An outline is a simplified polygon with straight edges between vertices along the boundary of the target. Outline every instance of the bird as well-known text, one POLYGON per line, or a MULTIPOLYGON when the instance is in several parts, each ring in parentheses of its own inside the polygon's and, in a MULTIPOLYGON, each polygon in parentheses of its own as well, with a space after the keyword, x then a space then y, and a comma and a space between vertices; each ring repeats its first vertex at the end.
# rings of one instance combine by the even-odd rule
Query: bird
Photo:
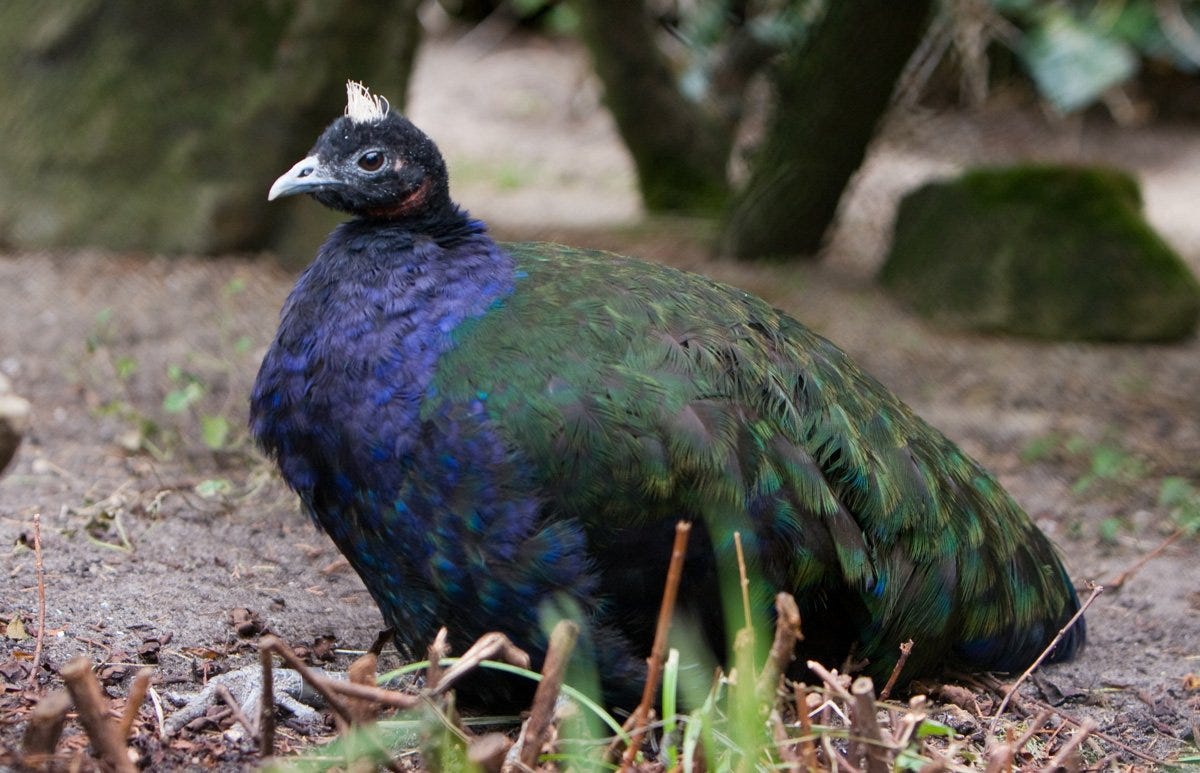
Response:
MULTIPOLYGON (((867 675, 883 678, 903 661, 900 684, 947 669, 1017 672, 1033 663, 1059 634, 1048 661, 1068 660, 1082 649, 1087 635, 1076 591, 1054 546, 993 476, 824 338, 756 296, 693 273, 614 254, 547 243, 501 243, 451 198, 447 165, 433 140, 365 86, 350 82, 345 112, 328 125, 308 154, 272 184, 268 199, 303 194, 350 217, 331 232, 288 296, 251 394, 250 431, 307 511, 354 567, 403 649, 420 654, 443 625, 456 649, 497 630, 540 660, 546 649, 545 615, 571 609, 583 626, 605 699, 628 708, 640 693, 676 522, 693 523, 677 610, 719 658, 731 626, 728 587, 739 539, 753 584, 752 605, 769 619, 772 593, 793 594, 805 622, 799 658, 855 659, 867 675), (911 655, 900 662, 899 645, 912 639, 911 655)), ((503 700, 483 689, 482 702, 503 700)))

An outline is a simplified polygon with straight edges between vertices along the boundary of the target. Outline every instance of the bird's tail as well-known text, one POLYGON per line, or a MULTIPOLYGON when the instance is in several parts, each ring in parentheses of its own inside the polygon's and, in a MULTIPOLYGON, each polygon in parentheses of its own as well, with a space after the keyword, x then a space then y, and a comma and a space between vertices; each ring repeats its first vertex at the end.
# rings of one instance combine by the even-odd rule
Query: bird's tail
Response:
POLYGON ((1056 560, 1056 568, 1066 595, 1065 603, 1057 605, 1058 609, 1045 609, 1038 622, 1014 627, 992 636, 959 642, 955 649, 959 660, 972 669, 1012 672, 1022 671, 1035 661, 1050 645, 1054 644, 1045 661, 1049 663, 1069 661, 1082 652, 1086 642, 1086 622, 1082 615, 1066 629, 1067 625, 1080 609, 1078 594, 1061 564, 1056 560))

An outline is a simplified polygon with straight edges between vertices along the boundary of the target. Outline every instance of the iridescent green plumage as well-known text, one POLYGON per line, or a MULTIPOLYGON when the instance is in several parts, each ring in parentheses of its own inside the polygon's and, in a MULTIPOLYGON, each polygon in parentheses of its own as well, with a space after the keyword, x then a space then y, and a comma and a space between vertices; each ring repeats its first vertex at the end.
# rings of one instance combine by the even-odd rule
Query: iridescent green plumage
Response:
MULTIPOLYGON (((609 531, 635 530, 647 522, 701 519, 723 551, 733 529, 750 530, 768 584, 793 592, 814 620, 858 631, 858 652, 886 674, 901 641, 917 641, 907 673, 917 674, 945 661, 1001 669, 1032 660, 1078 604, 1052 546, 990 475, 825 340, 752 295, 693 275, 608 254, 542 244, 506 245, 520 271, 515 290, 492 310, 454 331, 454 346, 439 363, 434 383, 441 398, 455 402, 486 394, 487 416, 530 466, 556 517, 582 521, 592 544, 603 544, 609 531)), ((431 399, 423 411, 433 416, 443 403, 431 399)))

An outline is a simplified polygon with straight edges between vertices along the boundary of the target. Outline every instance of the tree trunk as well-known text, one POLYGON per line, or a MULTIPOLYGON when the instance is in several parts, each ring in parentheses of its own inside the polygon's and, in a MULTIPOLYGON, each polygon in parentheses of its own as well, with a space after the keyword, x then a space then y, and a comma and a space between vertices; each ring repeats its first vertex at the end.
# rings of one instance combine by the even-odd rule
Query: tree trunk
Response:
POLYGON ((727 200, 726 164, 731 140, 699 106, 687 100, 679 91, 675 79, 654 38, 653 25, 642 0, 579 0, 582 36, 591 53, 595 69, 604 87, 605 99, 634 161, 644 204, 649 211, 718 212, 727 200))
POLYGON ((774 81, 777 93, 775 111, 765 140, 752 163, 750 179, 730 204, 723 229, 722 253, 743 259, 815 255, 833 219, 844 188, 861 163, 881 117, 885 114, 896 80, 921 37, 932 5, 931 0, 833 0, 806 44, 779 61, 774 81))
POLYGON ((384 14, 372 0, 279 0, 233 0, 222 4, 146 3, 135 0, 79 0, 57 3, 14 0, 0 4, 0 149, 0 242, 28 248, 87 246, 167 252, 213 253, 274 247, 281 238, 294 239, 292 207, 266 203, 269 182, 303 155, 323 127, 343 110, 346 78, 364 81, 401 107, 418 38, 417 0, 393 3, 384 14))

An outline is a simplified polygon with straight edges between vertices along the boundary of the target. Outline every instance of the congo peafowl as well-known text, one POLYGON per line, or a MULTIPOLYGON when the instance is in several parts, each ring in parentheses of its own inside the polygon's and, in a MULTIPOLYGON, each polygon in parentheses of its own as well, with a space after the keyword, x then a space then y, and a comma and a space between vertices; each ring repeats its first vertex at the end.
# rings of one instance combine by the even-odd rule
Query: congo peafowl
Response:
MULTIPOLYGON (((540 243, 498 244, 450 198, 445 162, 431 139, 358 84, 349 84, 347 111, 323 132, 312 151, 273 184, 268 199, 302 193, 354 217, 334 230, 291 292, 252 393, 251 430, 311 514, 357 570, 402 645, 421 653, 442 624, 458 649, 490 630, 500 630, 537 657, 545 651, 538 613, 564 597, 583 613, 607 697, 619 703, 636 694, 650 643, 675 521, 694 521, 679 606, 715 648, 724 644, 719 582, 733 556, 733 531, 741 532, 751 566, 765 589, 791 591, 800 603, 806 635, 804 654, 838 663, 852 650, 872 675, 888 676, 902 641, 915 640, 903 680, 949 665, 976 670, 1018 670, 1029 665, 1079 607, 1076 593, 1050 543, 988 473, 819 335, 746 292, 688 273, 611 254, 540 243)), ((1051 659, 1068 659, 1084 645, 1082 618, 1059 644, 1051 659)))

